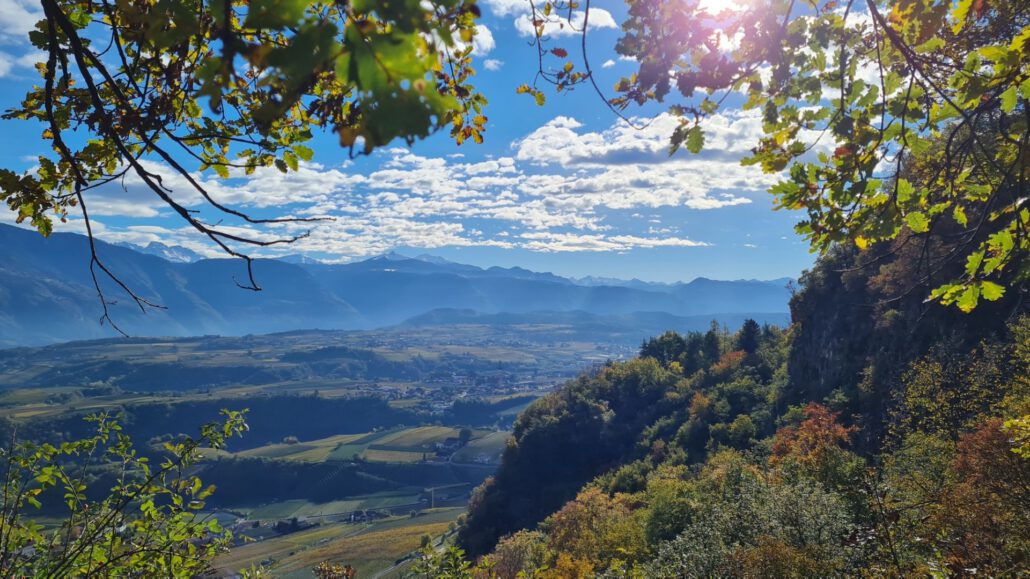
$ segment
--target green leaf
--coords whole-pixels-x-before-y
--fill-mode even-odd
[[[695,124],[687,133],[686,140],[687,149],[692,153],[697,154],[703,149],[704,143],[704,133],[701,127]]]
[[[962,206],[956,205],[953,209],[953,217],[957,223],[963,226],[966,226],[968,222],[968,218],[964,209]]]
[[[989,281],[983,281],[981,284],[981,291],[984,298],[990,301],[995,301],[1001,298],[1005,292],[1005,288],[999,284]]]
[[[973,0],[960,0],[956,3],[952,13],[953,20],[952,27],[952,31],[957,34],[960,32],[965,25]]]
[[[307,2],[303,0],[251,0],[248,5],[246,18],[243,25],[248,28],[280,28],[294,24],[303,18]]]
[[[956,302],[959,309],[965,313],[968,313],[975,309],[978,303],[980,295],[980,287],[973,285],[966,288]]]
[[[286,164],[291,170],[296,171],[299,169],[298,157],[288,150],[283,153],[283,160]]]
[[[899,178],[897,182],[897,202],[900,204],[905,204],[911,199],[914,192],[914,187],[909,181],[903,178]]]
[[[294,145],[293,150],[294,154],[302,160],[307,162],[312,160],[314,155],[314,151],[310,148],[302,145]]]
[[[929,229],[929,221],[924,213],[917,211],[905,215],[905,220],[910,229],[915,233],[926,233]]]
[[[966,273],[970,276],[976,276],[978,273],[985,256],[985,252],[981,250],[971,254],[967,257],[965,269]]]
[[[938,50],[945,45],[945,40],[939,37],[935,37],[914,48],[916,52],[922,54],[930,53]]]
[[[1011,112],[1015,107],[1018,101],[1018,88],[1016,85],[1012,85],[1000,95],[1001,105],[1002,110],[1006,113]]]

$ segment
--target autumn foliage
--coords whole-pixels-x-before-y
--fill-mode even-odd
[[[772,463],[776,464],[790,458],[806,465],[817,465],[824,461],[829,453],[836,449],[846,447],[857,427],[845,427],[838,422],[839,413],[831,412],[827,407],[811,401],[804,409],[804,420],[797,426],[789,426],[782,428],[776,433],[772,448]]]

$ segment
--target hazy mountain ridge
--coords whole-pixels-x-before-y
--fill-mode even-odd
[[[157,256],[172,262],[183,263],[191,263],[204,259],[203,256],[188,248],[176,245],[168,245],[155,241],[146,245],[142,245],[125,242],[116,244],[116,245],[130,249],[137,252]]]
[[[651,284],[637,280],[606,285],[586,284],[545,272],[534,272],[523,268],[481,267],[453,262],[427,255],[411,258],[394,253],[348,264],[329,264],[298,259],[255,261],[254,272],[263,292],[241,290],[234,281],[246,279],[244,263],[230,259],[169,260],[154,252],[182,255],[175,247],[152,243],[148,252],[100,241],[97,248],[108,267],[141,296],[167,309],[149,309],[145,315],[115,284],[98,273],[114,319],[128,334],[179,336],[206,334],[238,335],[308,329],[360,329],[396,324],[441,309],[470,310],[483,314],[528,314],[534,312],[581,312],[597,316],[624,316],[645,312],[683,317],[755,313],[786,314],[789,291],[784,282],[696,280],[678,284]],[[0,227],[0,346],[30,345],[114,336],[114,330],[98,323],[101,311],[89,269],[87,238],[73,233],[54,233],[48,240],[31,231],[5,225]]]
[[[632,331],[648,336],[660,334],[671,328],[675,328],[679,331],[703,331],[708,329],[713,319],[730,328],[740,326],[746,319],[751,318],[762,324],[785,326],[790,323],[790,314],[785,312],[714,313],[694,316],[677,316],[663,312],[637,312],[615,315],[601,315],[578,310],[566,311],[539,311],[516,314],[507,312],[490,314],[468,309],[453,309],[443,308],[430,311],[407,320],[398,327],[416,327],[446,325],[487,325],[496,327],[529,324],[557,324],[568,325],[583,333],[598,333],[606,335],[615,335]]]

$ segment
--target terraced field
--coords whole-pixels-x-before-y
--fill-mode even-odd
[[[436,454],[436,444],[445,442],[449,438],[459,438],[460,430],[452,427],[438,426],[421,426],[409,428],[386,430],[370,433],[339,435],[311,441],[272,444],[239,452],[234,455],[243,458],[258,458],[307,462],[350,461],[357,457],[370,462],[384,462],[411,463],[434,458]],[[472,448],[473,453],[465,452],[459,462],[496,462],[492,460],[475,460],[485,455],[495,456],[503,449],[505,437],[498,437],[496,432],[488,430],[474,430],[468,446]]]
[[[308,578],[312,577],[310,569],[323,560],[355,566],[359,577],[372,577],[379,573],[392,569],[398,573],[403,565],[395,567],[395,563],[418,549],[422,535],[439,536],[446,532],[451,522],[464,512],[463,508],[430,509],[415,517],[396,517],[367,524],[331,523],[237,547],[215,561],[216,569],[226,576],[256,563],[262,563],[275,577]]]
[[[460,437],[461,429],[452,427],[428,425],[330,437],[310,441],[271,444],[231,454],[222,452],[217,457],[260,458],[276,464],[337,462],[341,468],[362,468],[352,463],[355,456],[377,468],[371,476],[385,476],[394,472],[403,486],[394,490],[321,502],[300,499],[284,500],[250,506],[234,506],[232,511],[244,517],[243,532],[259,540],[235,548],[217,561],[220,571],[227,573],[256,564],[269,568],[275,577],[310,577],[310,569],[324,559],[356,566],[360,577],[396,576],[405,565],[394,565],[417,548],[423,534],[441,535],[464,509],[463,504],[478,478],[465,471],[472,469],[487,476],[498,460],[507,440],[507,433],[481,429],[471,431],[471,440],[451,457],[437,455],[436,445]],[[418,469],[457,474],[456,482],[423,483]],[[394,513],[392,517],[359,524],[351,524],[351,513],[368,511]],[[295,520],[316,525],[294,533],[280,534],[273,528],[278,522]],[[417,517],[403,516],[410,511],[419,512]],[[423,480],[434,480],[433,474]]]
[[[436,443],[441,443],[449,437],[458,437],[459,430],[451,427],[435,426],[423,426],[395,432],[381,438],[369,448],[384,450],[408,450],[412,451],[433,450]]]
[[[420,494],[416,492],[383,492],[378,493],[322,503],[317,503],[301,499],[284,501],[240,510],[246,513],[249,520],[271,521],[288,519],[294,517],[302,518],[335,515],[366,509],[370,510],[394,507],[401,505],[410,505],[418,503]]]
[[[433,455],[429,452],[415,451],[370,449],[361,454],[362,458],[368,461],[373,462],[408,463],[414,463],[429,459],[428,458]]]
[[[464,447],[455,452],[451,458],[452,462],[490,464],[499,464],[510,434],[510,432],[490,432],[484,436],[475,438]]]
[[[312,462],[321,462],[330,459],[330,455],[337,449],[351,444],[369,436],[369,433],[338,435],[302,443],[288,444],[284,443],[268,445],[236,453],[238,457],[259,458],[266,458]]]

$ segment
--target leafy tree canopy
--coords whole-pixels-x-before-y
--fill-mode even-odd
[[[662,102],[680,121],[669,142],[672,153],[683,146],[697,154],[705,145],[705,120],[723,108],[740,106],[762,116],[762,133],[745,162],[783,177],[771,190],[778,208],[806,211],[807,217],[796,225],[815,251],[824,252],[835,244],[852,243],[863,249],[875,242],[898,239],[923,246],[922,278],[934,288],[928,297],[970,312],[982,298],[994,301],[1026,280],[1030,270],[1030,208],[1026,207],[1030,169],[1028,160],[1030,79],[1030,5],[1020,0],[764,0],[700,1],[628,0],[629,10],[616,51],[640,63],[636,73],[619,81],[607,101],[614,112],[625,116],[633,106]],[[537,82],[551,82],[560,92],[588,83],[601,94],[587,59],[587,25],[583,26],[578,58],[545,36],[553,20],[568,17],[575,8],[589,13],[590,1],[550,0],[534,4],[537,45],[543,65]],[[933,230],[945,233],[958,243],[942,252],[930,243]],[[941,280],[940,269],[956,261],[966,266],[960,275]],[[544,100],[540,87],[525,85],[521,90]],[[556,57],[562,63],[552,67],[543,57]]]
[[[47,59],[36,66],[41,80],[5,118],[39,120],[54,153],[39,157],[37,171],[22,174],[0,168],[0,200],[45,235],[52,231],[52,221],[77,206],[89,227],[89,190],[134,174],[186,222],[229,254],[250,261],[245,248],[289,242],[297,237],[266,237],[242,232],[231,223],[269,224],[311,220],[294,218],[257,219],[221,203],[190,173],[197,166],[227,179],[234,170],[248,174],[261,166],[274,166],[286,173],[314,155],[306,144],[315,129],[334,130],[352,154],[365,154],[398,138],[409,144],[447,127],[458,144],[468,139],[481,141],[486,119],[480,112],[486,100],[469,84],[472,43],[479,10],[473,0],[327,2],[320,0],[105,0],[96,2],[41,0],[45,15],[29,38]],[[193,190],[173,192],[144,161],[162,161]],[[185,207],[183,195],[200,196],[209,204],[203,213]],[[93,277],[107,275],[120,283],[92,251]],[[121,284],[141,308],[153,306]],[[240,286],[259,290],[252,273]]]
[[[135,576],[192,577],[209,572],[212,558],[232,544],[233,534],[200,512],[215,489],[189,473],[206,449],[221,449],[231,437],[239,436],[247,429],[244,412],[222,411],[222,421],[202,426],[199,438],[186,437],[164,444],[163,455],[153,462],[145,450],[135,447],[116,420],[105,414],[89,417],[96,429],[93,435],[59,445],[13,440],[0,451],[0,475],[3,479],[0,497],[0,572],[8,577]],[[44,526],[35,516],[37,509],[48,508],[49,526]],[[107,477],[94,478],[97,471],[109,473]],[[91,498],[99,489],[106,495]],[[110,481],[109,490],[99,488]]]

